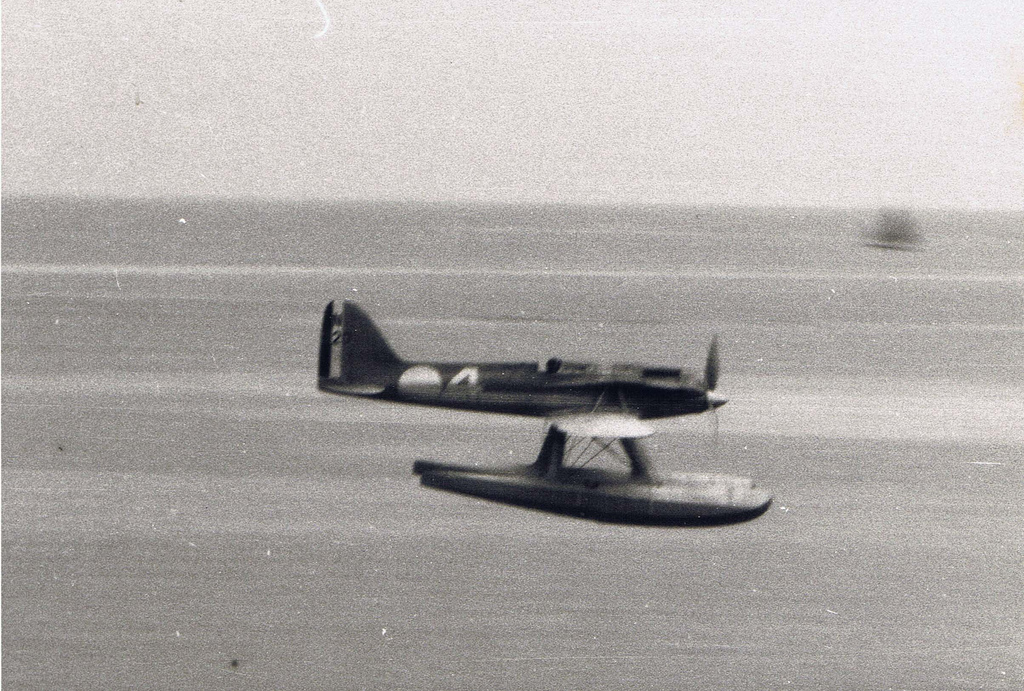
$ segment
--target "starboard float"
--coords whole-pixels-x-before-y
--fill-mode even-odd
[[[771,496],[746,479],[725,475],[695,473],[660,476],[653,471],[639,440],[654,432],[646,420],[707,412],[727,402],[713,393],[718,377],[717,343],[712,340],[702,377],[683,369],[626,364],[607,367],[583,363],[568,363],[553,357],[545,363],[471,363],[409,362],[397,356],[367,314],[347,300],[338,315],[330,302],[323,314],[318,371],[318,387],[327,393],[430,406],[543,417],[550,423],[537,461],[527,466],[489,470],[422,460],[413,465],[423,485],[536,509],[606,521],[679,525],[718,524],[748,520],[762,514],[771,503]],[[570,438],[598,444],[598,454],[620,446],[629,466],[628,472],[573,466],[565,463],[567,442]]]

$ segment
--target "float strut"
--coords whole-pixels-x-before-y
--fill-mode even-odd
[[[532,466],[537,474],[552,477],[557,476],[562,467],[567,435],[552,425],[548,430],[536,461]]]
[[[631,474],[633,478],[646,481],[653,483],[655,479],[651,471],[650,466],[643,448],[637,440],[630,438],[621,438],[620,442],[631,464]]]

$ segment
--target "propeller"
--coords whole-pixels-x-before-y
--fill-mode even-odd
[[[716,458],[718,457],[720,448],[719,419],[718,410],[714,407],[709,409],[712,429],[712,443],[713,453]]]
[[[705,365],[704,382],[704,386],[707,391],[711,391],[715,389],[717,382],[719,369],[718,346],[717,334],[715,335],[710,344]]]
[[[712,338],[708,351],[705,367],[704,379],[703,384],[705,389],[708,407],[708,411],[713,411],[727,402],[726,398],[714,395],[711,393],[715,388],[717,384],[719,372],[719,362],[718,341],[717,335]]]
[[[707,401],[707,410],[710,414],[713,437],[713,448],[716,456],[719,451],[719,420],[717,408],[728,402],[726,398],[711,393],[717,385],[719,372],[719,352],[717,335],[715,335],[710,343],[705,364],[704,381],[705,394]]]
[[[703,381],[703,387],[705,387],[705,395],[708,399],[708,410],[715,414],[715,409],[727,403],[729,399],[722,396],[717,396],[712,393],[718,383],[718,335],[711,339],[711,344],[708,348],[708,359],[705,363],[705,381]],[[716,431],[718,427],[718,418],[716,415],[715,422]]]

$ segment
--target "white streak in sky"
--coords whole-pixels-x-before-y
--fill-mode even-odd
[[[323,15],[325,23],[322,29],[314,38],[321,38],[328,32],[331,22],[330,17],[322,1],[323,0],[315,0],[316,3]]]
[[[109,275],[117,272],[129,275],[160,276],[217,276],[242,277],[263,275],[339,277],[349,275],[411,276],[469,276],[622,278],[637,277],[660,278],[709,278],[743,280],[798,280],[867,281],[888,278],[928,282],[991,283],[1024,284],[1024,274],[965,274],[903,273],[893,276],[871,272],[845,272],[790,270],[748,270],[708,269],[684,267],[668,270],[627,270],[522,268],[481,267],[456,269],[441,267],[384,266],[380,267],[354,266],[236,265],[88,265],[19,263],[0,265],[0,274],[11,276],[38,275],[72,275],[76,276]]]

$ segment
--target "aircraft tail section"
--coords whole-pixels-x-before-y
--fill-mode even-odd
[[[329,303],[324,311],[321,331],[318,372],[321,387],[329,383],[366,393],[382,391],[402,363],[368,315],[354,303],[345,300],[340,314],[335,312],[335,302]]]

